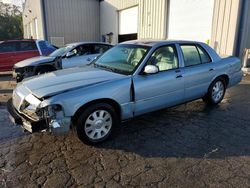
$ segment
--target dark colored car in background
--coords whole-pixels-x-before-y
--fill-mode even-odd
[[[77,42],[75,43],[67,44],[67,45],[54,51],[54,52],[47,56],[39,56],[26,59],[15,64],[13,68],[13,78],[15,78],[17,82],[21,82],[24,79],[29,77],[46,73],[62,69],[85,66],[90,63],[99,56],[114,46],[107,43],[97,42]]]
[[[48,55],[58,48],[52,45],[47,41],[41,40],[24,39],[22,40],[16,40],[0,41],[0,72],[7,71],[11,71],[13,67],[14,64],[25,59],[37,56],[46,55]]]

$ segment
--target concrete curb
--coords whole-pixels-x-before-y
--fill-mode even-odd
[[[0,77],[11,76],[12,76],[12,71],[9,71],[5,72],[0,72]]]

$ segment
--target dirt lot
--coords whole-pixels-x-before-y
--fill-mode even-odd
[[[246,76],[240,85],[228,90],[226,97],[218,107],[212,108],[207,106],[200,100],[166,110],[160,111],[146,115],[124,124],[116,138],[97,147],[90,147],[83,144],[71,133],[65,136],[55,136],[48,133],[39,133],[33,134],[23,133],[20,127],[13,126],[8,119],[8,114],[6,110],[6,101],[11,95],[12,89],[15,85],[8,76],[0,76],[0,183],[0,187],[63,187],[67,186],[94,187],[213,187],[250,187],[250,78]]]

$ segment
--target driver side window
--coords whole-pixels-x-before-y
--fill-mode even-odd
[[[166,46],[158,48],[153,54],[149,60],[147,64],[148,65],[154,65],[158,67],[160,72],[170,70],[179,68],[178,67],[178,61],[177,54],[175,46],[169,45],[171,46]]]

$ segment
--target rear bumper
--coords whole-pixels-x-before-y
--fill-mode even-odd
[[[233,74],[230,78],[229,82],[228,87],[231,87],[238,84],[239,83],[240,83],[243,77],[243,73],[241,70]]]
[[[35,132],[40,132],[40,131],[48,129],[48,126],[47,126],[45,121],[43,121],[35,122],[31,120],[17,112],[12,103],[12,99],[9,99],[7,103],[7,109],[9,113],[9,117],[11,121],[13,124],[21,126],[24,129],[32,133]]]

